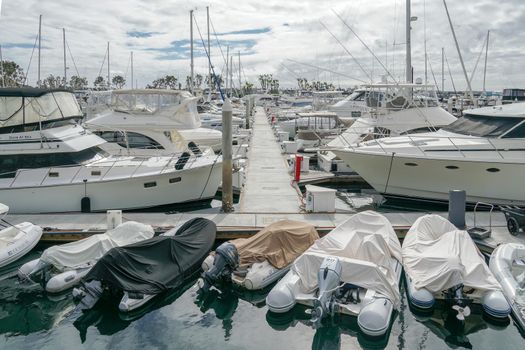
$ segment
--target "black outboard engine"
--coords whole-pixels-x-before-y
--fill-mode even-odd
[[[335,300],[335,296],[336,292],[339,288],[341,278],[342,268],[340,261],[337,257],[329,256],[323,260],[318,272],[318,297],[314,301],[311,321],[314,328],[320,328],[321,320],[328,315],[334,315],[337,304]]]
[[[464,284],[459,284],[455,286],[450,288],[445,292],[447,299],[451,300],[454,304],[451,308],[457,311],[456,318],[461,321],[465,321],[465,318],[469,316],[471,312],[469,306],[467,305],[468,299],[463,294],[463,290]]]
[[[212,267],[207,271],[204,272],[198,282],[200,287],[203,292],[207,292],[219,279],[224,279],[229,280],[233,272],[239,265],[239,255],[235,246],[231,242],[227,242],[220,245],[215,251],[215,255]]]

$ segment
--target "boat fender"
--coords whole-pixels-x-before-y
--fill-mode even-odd
[[[482,299],[482,305],[483,309],[489,316],[500,319],[503,318],[507,318],[511,312],[511,308],[502,292],[498,290],[491,290],[484,293]]]
[[[91,211],[91,205],[90,198],[86,196],[81,199],[81,212],[84,213],[90,213]]]
[[[216,249],[212,267],[207,271],[203,273],[198,283],[202,291],[206,292],[220,279],[230,279],[232,272],[239,266],[239,255],[235,246],[230,241],[222,244]]]

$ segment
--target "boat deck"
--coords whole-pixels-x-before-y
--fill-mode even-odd
[[[241,213],[300,213],[300,200],[299,193],[291,184],[292,179],[288,172],[288,165],[281,153],[281,149],[278,143],[265,113],[262,107],[257,107],[252,125],[252,135],[250,143],[246,173],[246,179],[237,210]]]

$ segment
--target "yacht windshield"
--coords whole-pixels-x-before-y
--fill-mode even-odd
[[[495,138],[501,136],[519,123],[524,120],[520,118],[506,117],[493,117],[474,115],[466,115],[449,125],[442,128],[443,130],[464,135]]]

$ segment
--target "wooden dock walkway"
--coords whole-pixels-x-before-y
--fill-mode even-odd
[[[281,153],[281,149],[276,138],[265,113],[262,107],[257,106],[252,127],[252,135],[248,155],[245,184],[241,194],[239,204],[236,210],[241,213],[300,213],[300,198],[298,192],[291,185],[292,178],[288,173],[288,165]]]

